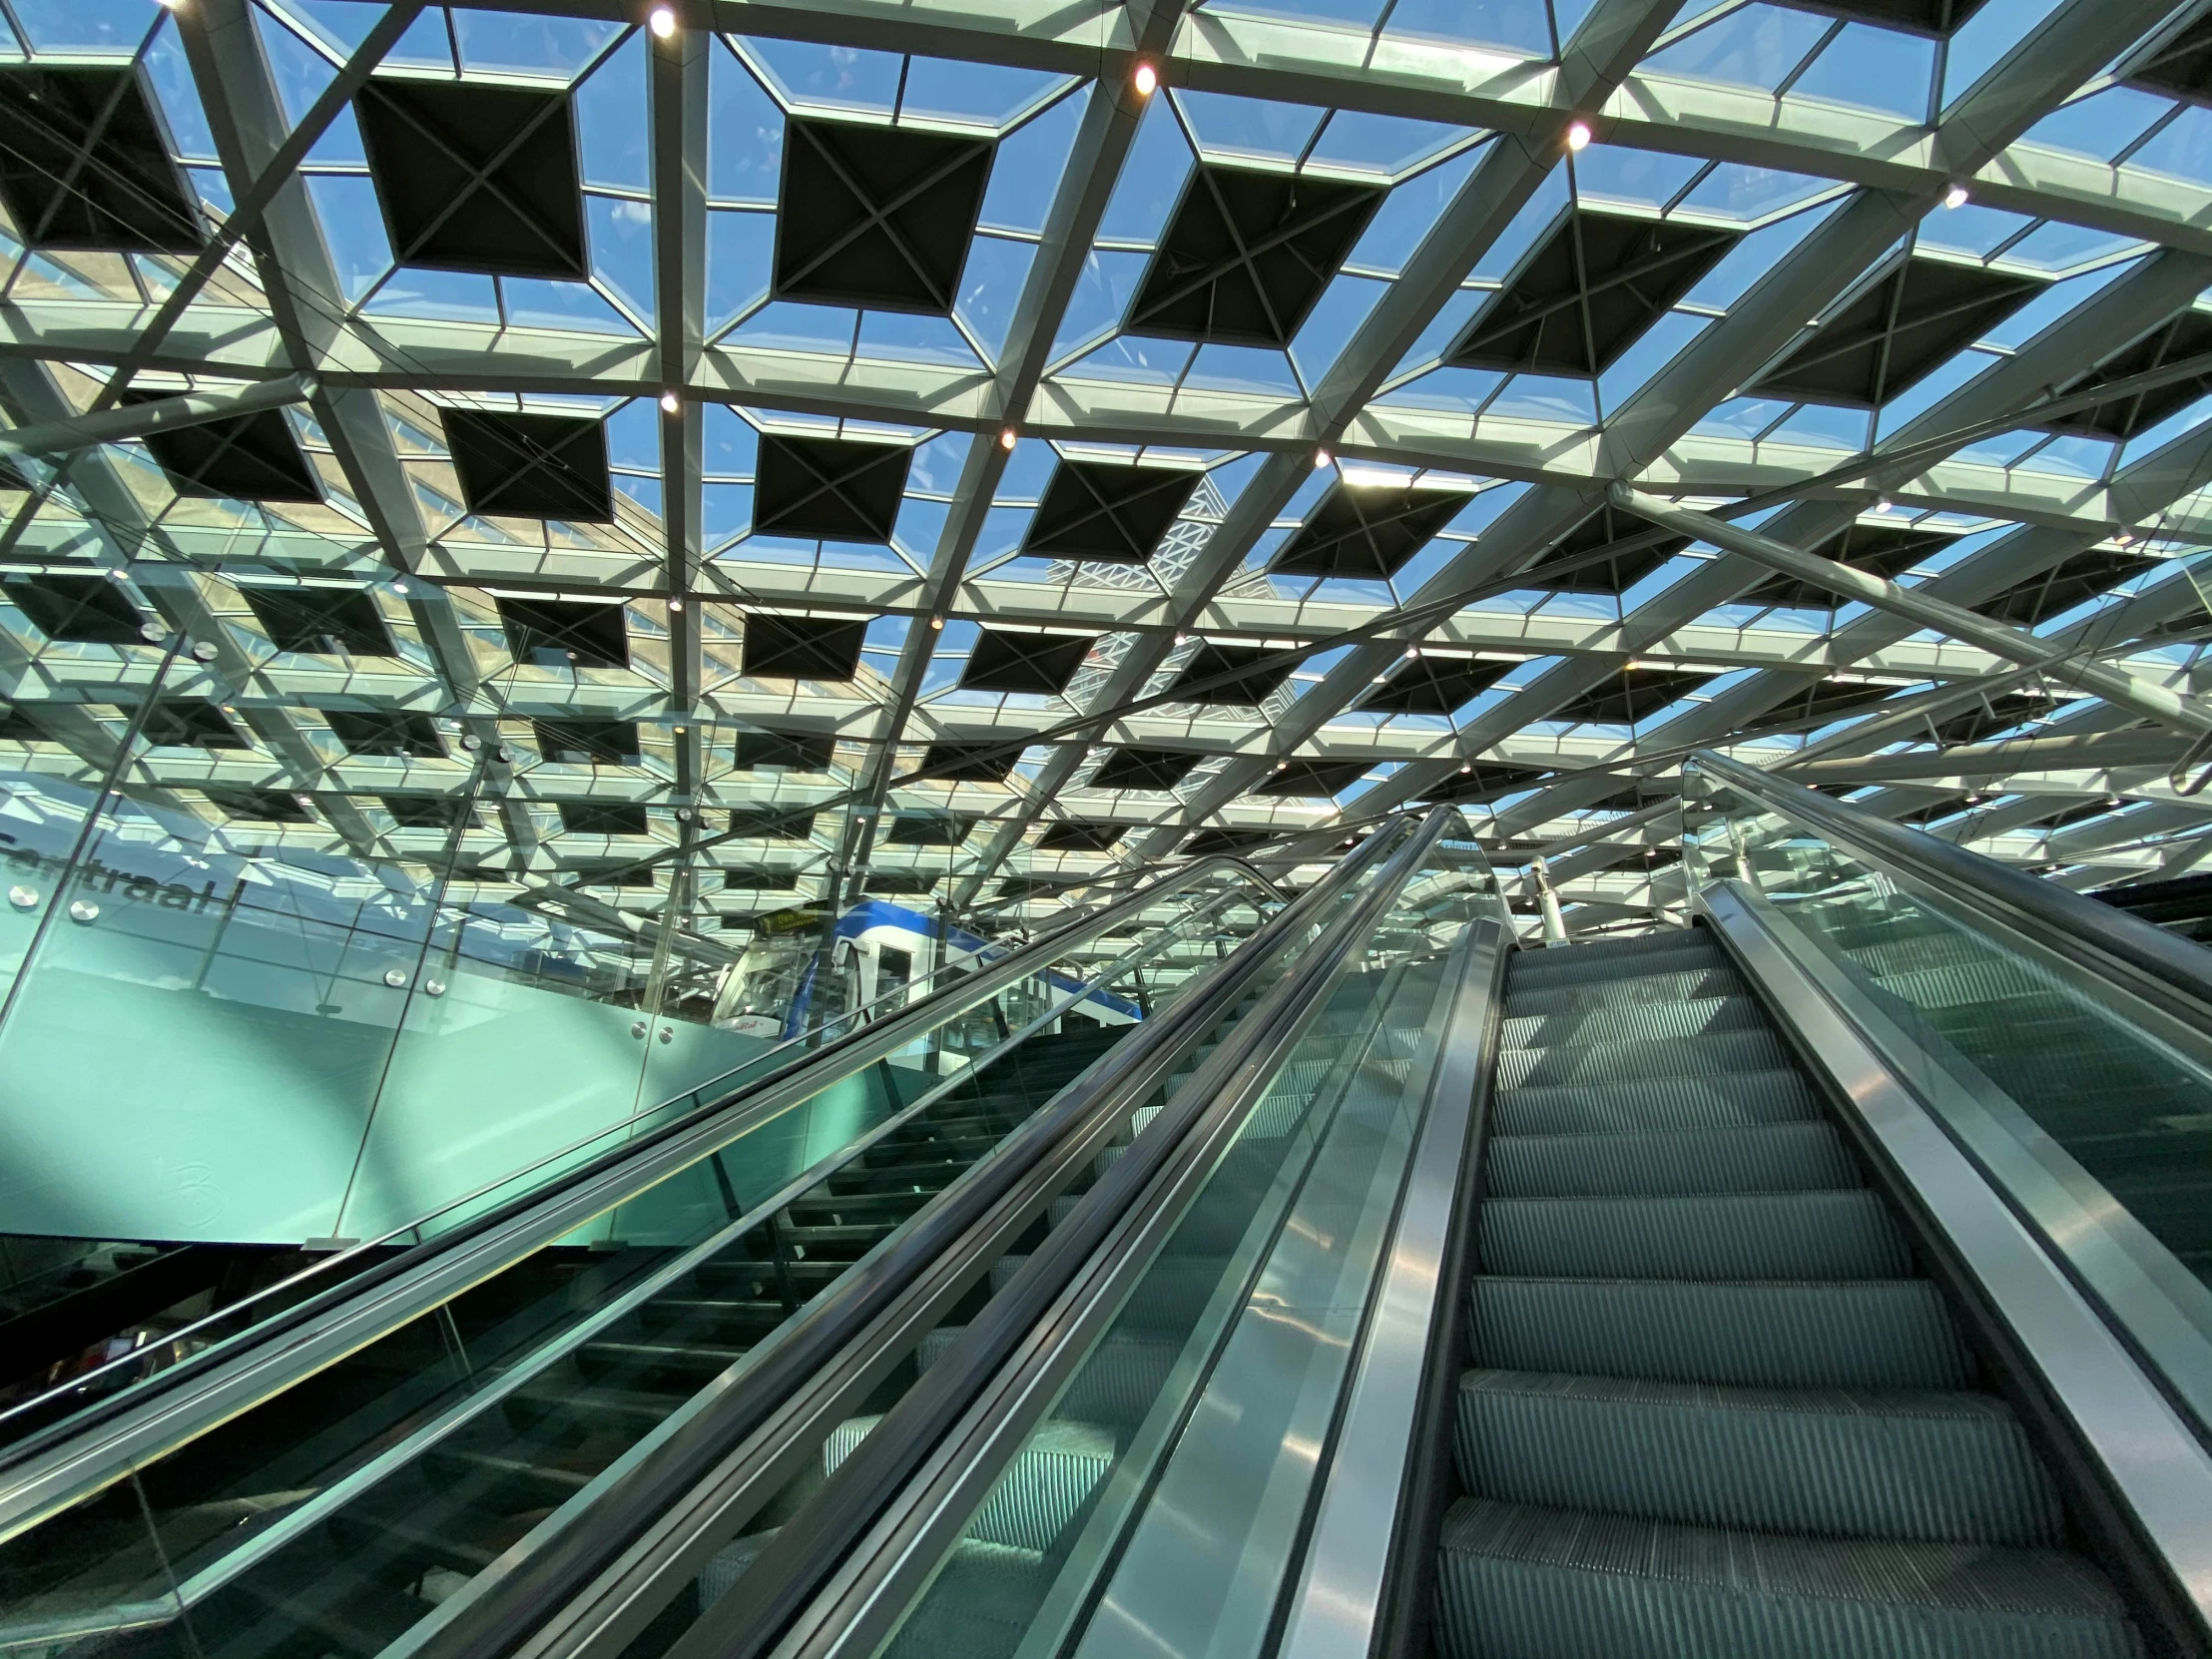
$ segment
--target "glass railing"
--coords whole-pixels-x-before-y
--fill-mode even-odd
[[[1848,1002],[1895,1070],[2153,1359],[2212,1427],[2212,1027],[2146,1001],[2051,940],[2064,919],[2033,921],[2008,900],[2006,889],[2028,878],[1957,848],[1722,761],[1700,756],[1685,769],[1685,862],[1698,889],[1724,884],[1757,906],[1794,950]],[[2113,926],[2141,927],[2158,951],[2193,949],[2066,892],[2049,899],[2085,906],[2076,945]]]
[[[733,1536],[710,1559],[680,1603],[666,1607],[626,1651],[625,1659],[659,1659],[676,1647],[687,1647],[716,1626],[718,1605],[823,1483],[889,1420],[914,1383],[953,1346],[990,1298],[1007,1286],[1028,1259],[1066,1219],[1100,1174],[1159,1119],[1161,1109],[1224,1039],[1288,978],[1302,970],[1312,949],[1347,912],[1369,895],[1413,826],[1402,818],[1386,825],[1341,883],[1315,899],[1247,960],[1248,971],[1229,1006],[1208,1013],[1206,1027],[1192,1033],[1166,1073],[1121,1103],[1119,1123],[1096,1161],[1071,1170],[1043,1216],[1003,1255],[988,1263],[988,1277],[932,1331],[920,1336],[911,1363],[897,1367],[869,1400],[865,1413],[827,1428],[817,1453],[786,1487],[756,1508],[726,1519]],[[1210,941],[1194,933],[1178,943],[1176,951],[1198,965],[1222,952],[1230,941]],[[688,1541],[687,1554],[713,1545],[718,1539]],[[1443,894],[1433,894],[1441,929]],[[1419,926],[1419,918],[1408,913],[1407,926]]]
[[[1428,1100],[1455,947],[1477,919],[1511,920],[1470,826],[1437,839],[1329,987],[1324,1004],[1243,1122],[1233,1142],[1040,1422],[972,1515],[923,1594],[879,1651],[941,1659],[1171,1651],[1233,1657],[1263,1652],[1279,1590],[1296,1568],[1320,1458],[1350,1380],[1361,1322],[1387,1258],[1393,1220]]]
[[[1189,916],[1222,911],[1217,931],[1275,908],[1274,896],[1233,866],[1199,871],[1143,899],[1066,927],[1063,946],[1045,949],[1033,970],[994,989],[964,989],[975,968],[1003,953],[979,948],[966,963],[945,964],[937,986],[910,984],[848,1009],[801,1037],[757,1043],[754,1057],[686,1092],[565,1145],[366,1240],[339,1241],[347,1247],[270,1285],[238,1291],[216,1310],[123,1331],[91,1354],[54,1361],[51,1375],[34,1375],[0,1395],[0,1441],[19,1438],[189,1359],[205,1363],[263,1322],[407,1247],[433,1241],[681,1120],[801,1058],[822,1039],[847,1035],[937,988],[944,993],[904,1022],[911,1035],[870,1068],[788,1102],[734,1130],[720,1150],[739,1176],[734,1192],[749,1205],[864,1128],[869,1113],[911,1098],[919,1080],[954,1073],[1065,998],[1101,960],[1124,954],[1129,935],[1165,937]],[[1196,942],[1147,958],[1125,986],[1089,988],[1084,999],[1110,1021],[1140,1018],[1206,963]],[[873,1104],[852,1115],[862,1097]]]
[[[1157,901],[1129,940],[1094,947],[977,1004],[951,1003],[936,1031],[835,1082],[745,1136],[713,1148],[569,1234],[277,1395],[147,1463],[0,1544],[0,1646],[106,1644],[124,1636],[151,1652],[259,1654],[338,1639],[338,1652],[378,1648],[464,1591],[477,1567],[581,1513],[602,1481],[680,1425],[691,1395],[770,1346],[819,1296],[1123,1035],[1196,985],[1277,908],[1259,884],[1226,871]],[[996,1036],[979,1046],[977,1019]]]

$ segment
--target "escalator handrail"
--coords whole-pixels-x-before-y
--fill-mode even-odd
[[[952,1348],[932,1364],[728,1592],[712,1625],[697,1622],[669,1650],[668,1659],[762,1659],[910,1484],[925,1460],[1129,1215],[1164,1196],[1153,1187],[1212,1107],[1240,1124],[1265,1093],[1265,1077],[1254,1087],[1230,1091],[1246,1067],[1314,1015],[1336,969],[1373,928],[1460,811],[1441,805],[1426,812],[1412,832],[1394,843],[1380,874],[1302,955],[1289,973],[1178,1090],[1151,1125],[1107,1170],[1069,1216],[1051,1231],[1014,1279],[978,1314]]]
[[[1261,926],[1200,986],[1136,1028],[1081,1077],[1079,1091],[1057,1099],[1014,1130],[988,1158],[919,1212],[895,1248],[855,1268],[806,1308],[765,1362],[749,1364],[725,1393],[653,1456],[636,1463],[595,1499],[584,1519],[410,1652],[410,1659],[498,1659],[559,1607],[577,1597],[656,1517],[674,1505],[808,1379],[861,1333],[894,1298],[1108,1101],[1155,1077],[1216,1020],[1287,937],[1387,851],[1393,837],[1381,831]]]
[[[1217,873],[1238,873],[1279,897],[1282,890],[1239,858],[1205,858],[1066,924],[887,1018],[862,1026],[698,1110],[659,1126],[439,1235],[337,1281],[212,1346],[0,1448],[0,1537],[12,1536],[134,1466],[245,1408],[235,1384],[242,1370],[252,1369],[254,1397],[266,1398],[338,1357],[325,1347],[354,1350],[657,1181],[675,1168],[723,1145],[759,1122],[912,1040],[914,1026],[928,1024],[954,994],[982,999],[1022,978],[1077,939]],[[381,1293],[387,1293],[365,1331],[357,1320],[346,1326],[342,1344],[317,1344],[314,1332]],[[1,1413],[0,1421],[81,1388],[101,1375],[95,1371]],[[247,1300],[268,1299],[332,1266],[323,1262]],[[465,1254],[470,1266],[455,1285],[432,1270]],[[345,1254],[384,1249],[421,1221]],[[282,1353],[258,1363],[288,1335],[300,1339]],[[241,1303],[199,1323],[203,1326],[236,1313]],[[196,1326],[171,1334],[167,1343],[188,1339]]]
[[[2000,925],[2026,935],[2042,946],[2111,977],[2116,964],[2122,984],[2149,993],[2165,1008],[2212,1034],[2212,952],[2132,914],[1911,827],[1905,826],[1715,753],[1701,750],[1691,758],[1690,768],[1706,771],[1786,818],[1796,820],[1877,862],[1901,867]]]
[[[628,1288],[618,1298],[502,1369],[462,1402],[476,1415],[499,1406],[502,1399],[660,1294],[703,1262],[725,1255],[738,1240],[773,1220],[788,1204],[865,1156],[868,1151],[988,1069],[1049,1023],[1118,975],[1125,964],[1141,963],[1157,952],[1158,937],[1129,950],[972,1061],[834,1153],[799,1173],[778,1192]],[[176,1585],[166,1603],[142,1604],[119,1620],[111,1613],[38,1630],[56,1640],[135,1628],[149,1604],[185,1616],[202,1599],[283,1548],[307,1528],[322,1522],[412,1457],[454,1431],[456,1408],[441,1412],[284,1514],[280,1520]],[[1225,892],[1161,931],[1171,931],[1196,918],[1203,927],[1233,895]],[[21,1625],[0,1623],[0,1653],[25,1644]],[[759,1362],[777,1339],[772,1335],[747,1356],[748,1382],[758,1382]]]

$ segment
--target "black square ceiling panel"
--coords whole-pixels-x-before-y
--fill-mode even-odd
[[[778,298],[949,316],[996,148],[992,141],[842,121],[792,118],[785,123],[773,293]]]
[[[2127,583],[2161,562],[2161,557],[2110,549],[2091,549],[2066,559],[1976,608],[1994,619],[2029,629]]]
[[[2170,37],[2124,72],[2122,83],[2153,94],[2180,98],[2199,103],[2212,103],[2212,14],[2201,16]]]
[[[1401,663],[1382,686],[1376,688],[1358,705],[1363,711],[1395,714],[1450,715],[1520,665],[1516,662],[1437,653],[1424,649],[1420,657]]]
[[[160,254],[197,252],[204,240],[199,214],[164,138],[156,110],[135,67],[18,64],[0,67],[0,196],[21,238],[37,247]]]
[[[863,892],[872,895],[899,896],[920,896],[928,894],[939,879],[937,875],[925,872],[869,872],[863,879]]]
[[[2034,279],[1933,259],[1911,258],[1901,262],[1816,326],[1748,390],[1764,395],[1876,408],[1913,385],[2034,297],[2045,285]]]
[[[1264,347],[1287,347],[1355,246],[1387,191],[1381,187],[1202,163],[1194,171],[1140,283],[1125,326],[1133,334]]]
[[[1113,748],[1092,777],[1089,787],[1108,790],[1170,791],[1188,775],[1204,757],[1198,753],[1137,746]]]
[[[192,747],[216,750],[243,750],[251,747],[218,707],[201,699],[164,699],[156,702],[148,710],[141,730],[146,742],[156,747]]]
[[[294,795],[280,791],[246,788],[208,787],[201,792],[227,819],[277,824],[305,824],[313,822],[313,815]]]
[[[642,758],[637,725],[631,722],[577,718],[569,719],[541,719],[532,722],[534,738],[542,759],[550,763],[593,766],[630,766],[639,764]]]
[[[1296,667],[1295,661],[1286,661],[1267,667],[1256,666],[1285,654],[1273,646],[1218,643],[1206,640],[1167,690],[1182,700],[1207,706],[1256,706],[1284,684]],[[1209,686],[1205,683],[1223,675],[1232,677],[1220,684]]]
[[[1997,737],[2032,720],[2049,715],[2053,711],[2050,701],[2025,691],[1984,696],[1966,710],[1931,722],[1930,729],[1936,740],[1944,745],[1973,744]]]
[[[1107,822],[1058,821],[1045,825],[1035,843],[1036,849],[1059,851],[1104,851],[1110,849],[1126,832],[1129,826]]]
[[[278,409],[265,409],[242,415],[144,433],[141,440],[181,495],[269,502],[315,502],[323,499],[317,478],[284,412]],[[166,399],[176,394],[155,390],[125,391],[121,402],[132,406]]]
[[[577,834],[642,835],[650,830],[645,805],[636,803],[564,802],[557,806],[564,831]]]
[[[1330,761],[1294,759],[1272,771],[1253,788],[1255,794],[1312,798],[1333,798],[1359,783],[1374,767],[1374,761]]]
[[[724,890],[752,891],[788,891],[796,889],[798,882],[797,872],[780,870],[759,866],[744,866],[724,869],[722,885]]]
[[[2212,371],[2127,394],[2041,423],[2054,430],[2079,435],[2125,440],[2161,423],[2212,391]],[[2188,308],[2063,390],[2067,396],[2094,391],[2098,386],[2212,352],[2212,313]]]
[[[996,630],[987,628],[981,630],[958,683],[962,690],[1053,696],[1063,693],[1095,643],[1095,636]]]
[[[477,819],[464,798],[456,795],[400,796],[386,795],[377,799],[399,829],[446,830],[477,827]]]
[[[1821,555],[1890,580],[1899,579],[1923,559],[1946,546],[1952,537],[1900,525],[1854,523],[1839,537],[1814,549]],[[1835,589],[1776,574],[1741,596],[1737,603],[1831,610],[1843,603]]]
[[[737,734],[734,764],[739,771],[777,769],[819,774],[829,772],[834,752],[834,737],[824,734],[791,734],[762,731],[747,731]]]
[[[1646,668],[1625,668],[1563,706],[1551,718],[1559,720],[1611,724],[1632,724],[1647,719],[1714,678],[1705,672]]]
[[[276,650],[295,654],[391,657],[397,654],[388,628],[371,595],[364,589],[306,587],[288,588],[246,586],[241,591],[258,622]]]
[[[448,408],[442,411],[445,437],[468,511],[482,515],[603,523],[615,519],[604,424],[593,417]]]
[[[1182,848],[1186,856],[1195,858],[1222,855],[1238,855],[1252,851],[1280,838],[1276,831],[1264,829],[1242,829],[1218,827],[1199,830]]]
[[[1386,579],[1392,576],[1426,545],[1471,499],[1464,492],[1391,486],[1354,485],[1340,482],[1318,505],[1273,562],[1272,572],[1283,575]]]
[[[1606,504],[1575,526],[1518,578],[1529,588],[1556,592],[1619,596],[1690,544],[1687,536],[1665,535],[1648,547],[1600,556],[1600,551],[1617,542],[1643,535],[1654,528],[1646,522]]]
[[[580,281],[590,276],[571,103],[566,92],[467,82],[379,76],[370,80],[354,100],[368,163],[396,262],[401,266]]]
[[[324,710],[324,718],[349,755],[403,758],[441,758],[447,751],[430,717],[417,713],[398,711],[359,712]]]
[[[760,437],[753,520],[755,534],[881,544],[891,538],[913,456],[909,446],[764,433]]]
[[[1488,761],[1471,764],[1471,769],[1446,775],[1417,799],[1425,803],[1480,803],[1531,789],[1551,776],[1548,769]]]
[[[1696,284],[1735,246],[1736,233],[1706,226],[1648,219],[1578,207],[1570,209],[1472,319],[1445,359],[1454,366],[1593,377],[1610,367],[1652,323]]]
[[[885,838],[890,844],[955,846],[965,840],[977,822],[973,816],[927,811],[898,812],[890,818]]]
[[[1794,9],[1818,13],[1848,21],[1870,23],[1881,27],[1902,29],[1932,37],[1948,36],[1981,9],[1986,0],[1789,0]]]
[[[859,619],[817,618],[768,612],[747,613],[742,654],[742,672],[749,677],[784,678],[847,683],[855,677],[867,624]]]
[[[621,604],[501,596],[496,602],[510,652],[517,662],[549,667],[627,668],[629,662],[625,606]]]
[[[50,641],[112,645],[143,643],[146,618],[118,583],[104,576],[49,574],[10,576],[0,590]]]
[[[1009,778],[1022,750],[1009,744],[967,744],[952,742],[940,742],[927,745],[922,764],[932,780],[941,782],[968,781],[1002,782]]]
[[[1148,561],[1195,492],[1202,475],[1196,471],[1062,459],[1058,462],[1021,548],[1027,554],[1102,563],[1142,564]]]
[[[1748,730],[1764,733],[1814,729],[1884,701],[1898,689],[1894,686],[1875,682],[1817,679],[1761,715]]]
[[[810,812],[795,812],[773,808],[763,808],[732,812],[728,830],[733,835],[781,841],[802,842],[811,839],[816,816]]]

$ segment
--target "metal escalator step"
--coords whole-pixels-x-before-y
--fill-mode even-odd
[[[1740,993],[1628,1003],[1592,1009],[1553,1013],[1520,1013],[1508,1007],[1502,1026],[1501,1047],[1506,1050],[1543,1048],[1566,1043],[1627,1042],[1692,1037],[1712,1032],[1766,1029],[1764,1009],[1752,998]]]
[[[1761,1193],[1857,1187],[1859,1175],[1833,1126],[1817,1121],[1726,1128],[1681,1128],[1652,1133],[1499,1135],[1488,1141],[1484,1187],[1492,1198],[1737,1193]]]
[[[341,1564],[319,1574],[310,1584],[292,1585],[274,1573],[248,1573],[237,1582],[243,1596],[268,1608],[270,1617],[255,1622],[286,1635],[299,1630],[310,1632],[339,1652],[362,1656],[377,1655],[434,1610],[432,1602]],[[316,1644],[303,1651],[326,1654],[333,1649]]]
[[[1118,1448],[1113,1428],[1074,1418],[1063,1402],[1031,1435],[966,1524],[965,1538],[1038,1552],[1051,1548],[1100,1481],[1111,1471]],[[876,1414],[844,1419],[823,1441],[824,1474],[832,1474],[881,1419]]]
[[[1510,961],[1507,980],[1508,994],[1538,988],[1547,990],[1607,980],[1726,967],[1729,960],[1718,944],[1705,939],[1667,939],[1664,947],[1621,955],[1588,946],[1517,952]]]
[[[578,1470],[554,1467],[525,1458],[440,1445],[426,1454],[425,1465],[452,1489],[490,1507],[503,1493],[523,1507],[531,1501],[553,1507],[587,1485],[590,1476]]]
[[[1792,1062],[1780,1038],[1768,1029],[1753,1029],[1655,1041],[1578,1043],[1538,1049],[1509,1050],[1499,1053],[1496,1076],[1498,1088],[1581,1082],[1603,1082],[1664,1076],[1704,1076],[1717,1072],[1781,1069]]]
[[[439,1505],[440,1513],[418,1519],[381,1517],[343,1509],[331,1521],[334,1534],[353,1547],[355,1561],[371,1565],[382,1576],[394,1578],[393,1563],[406,1563],[405,1577],[412,1579],[424,1565],[436,1565],[471,1574],[489,1565],[499,1551],[477,1540],[491,1532],[499,1522],[497,1516],[462,1511],[451,1505]]]
[[[1598,1511],[1681,1524],[1827,1536],[2053,1547],[2063,1543],[2065,1522],[2056,1490],[2012,1411],[1994,1396],[1974,1393],[1746,1388],[1475,1369],[1459,1379],[1454,1448],[1462,1483],[1470,1492],[1517,1503]]]
[[[931,1590],[883,1649],[884,1659],[994,1659],[1014,1655],[1038,1613],[1055,1576],[1039,1552],[965,1538],[950,1550]]]
[[[1455,1659],[1521,1659],[1568,1654],[1663,1659],[1827,1659],[1846,1654],[1895,1659],[2139,1659],[2141,1648],[2112,1587],[2079,1557],[2053,1550],[1867,1540],[1829,1540],[1679,1526],[1632,1518],[1467,1498],[1454,1505],[1444,1523],[1437,1584],[1443,1649]]]
[[[1731,966],[1715,965],[1552,986],[1534,982],[1523,988],[1508,990],[1503,1003],[1507,1018],[1576,1013],[1712,996],[1741,995],[1745,987]]]
[[[1619,1079],[1600,1083],[1549,1084],[1499,1089],[1492,1102],[1493,1130],[1500,1135],[1605,1133],[1765,1124],[1817,1118],[1819,1109],[1802,1076],[1793,1067],[1692,1076]]]
[[[1837,1281],[1905,1278],[1914,1272],[1909,1246],[1879,1196],[1865,1188],[1785,1193],[1491,1199],[1483,1204],[1478,1220],[1478,1257],[1487,1272],[1520,1277],[1690,1281]]]
[[[1488,1275],[1475,1278],[1469,1290],[1471,1359],[1479,1366],[1515,1371],[1567,1373],[1741,1386],[1957,1389],[1971,1384],[1973,1365],[1935,1286],[1926,1279],[1777,1284],[1520,1278]]]

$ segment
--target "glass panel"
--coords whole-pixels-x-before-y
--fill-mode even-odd
[[[1496,882],[1465,824],[1438,842],[1335,980],[1325,1005],[1240,1128],[1236,1139],[1055,1403],[992,1489],[885,1652],[905,1654],[1124,1653],[1138,1646],[1227,1655],[1262,1651],[1279,1586],[1294,1566],[1319,1445],[1327,1439],[1424,1110],[1448,953],[1471,921],[1504,913]]]
[[[994,997],[949,998],[928,1038],[830,1084],[546,1248],[279,1396],[175,1451],[143,1473],[158,1556],[123,1548],[96,1562],[79,1558],[66,1515],[0,1546],[0,1583],[41,1584],[41,1612],[119,1628],[149,1615],[131,1611],[163,1593],[152,1563],[174,1572],[201,1645],[288,1643],[339,1627],[381,1631],[377,1646],[459,1590],[478,1566],[543,1525],[564,1524],[608,1466],[663,1428],[691,1395],[759,1346],[1141,1020],[1133,974],[1182,939],[1248,932],[1266,909],[1248,883],[1210,882],[1160,901],[1162,927],[1098,965],[1055,964]],[[1012,1034],[988,1049],[969,1046],[977,1010]]]
[[[2098,1294],[2209,1422],[2212,1415],[2205,1359],[2212,1343],[2212,1069],[2193,1037],[2072,962],[2047,953],[1882,859],[1760,800],[1709,770],[1691,767],[1685,856],[1695,882],[1740,881],[1769,906],[1781,929],[1845,979],[1897,1033],[1873,1032],[1887,1059]]]

